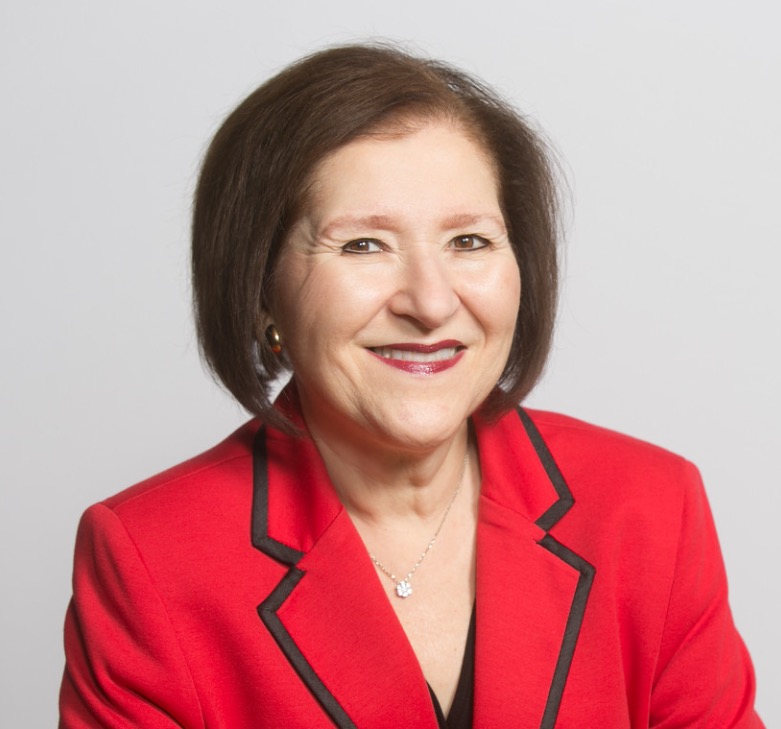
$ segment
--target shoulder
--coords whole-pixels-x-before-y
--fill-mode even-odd
[[[607,528],[611,523],[651,525],[660,532],[678,532],[687,511],[704,507],[707,503],[698,469],[687,459],[664,448],[616,431],[561,414],[538,410],[525,410],[566,482],[577,507],[571,516],[578,515],[587,522],[596,520]]]
[[[628,455],[654,460],[669,461],[683,460],[680,456],[662,447],[624,433],[567,415],[549,411],[524,408],[546,440],[558,443],[569,450],[574,449],[585,454],[592,453],[596,448],[603,452],[609,449],[617,454]]]
[[[719,552],[706,495],[697,468],[686,459],[663,448],[630,436],[559,414],[531,410],[527,412],[561,474],[572,500],[570,509],[551,530],[557,538],[574,550],[595,567],[600,576],[596,594],[637,607],[647,604],[657,607],[666,605],[675,575],[690,568],[693,560],[714,559],[720,564]],[[717,592],[721,589],[721,573],[715,569],[712,585]]]
[[[614,554],[634,554],[638,563],[663,562],[666,570],[671,571],[682,534],[712,532],[712,526],[707,499],[698,469],[685,458],[661,447],[630,436],[567,416],[529,409],[528,413],[561,473],[573,498],[574,507],[560,525],[560,529],[596,549],[605,549]]]
[[[76,540],[75,573],[84,571],[97,555],[102,555],[104,571],[122,574],[139,572],[156,589],[165,601],[200,590],[204,594],[225,574],[227,564],[234,575],[244,575],[252,571],[261,555],[252,546],[250,539],[250,518],[253,500],[253,444],[260,425],[257,421],[250,421],[217,445],[199,455],[120,492],[90,507],[81,518]]]
[[[573,473],[580,473],[584,470],[598,471],[604,476],[620,476],[624,478],[633,474],[638,478],[649,480],[664,478],[689,478],[696,469],[687,459],[662,447],[623,433],[562,414],[541,410],[525,409],[559,466]]]
[[[183,509],[190,513],[204,512],[217,502],[224,504],[236,499],[244,501],[251,496],[253,442],[260,425],[259,421],[251,420],[213,447],[196,456],[168,469],[103,500],[99,505],[113,512],[125,522],[132,522],[137,519],[149,520],[151,515],[159,514],[162,519],[174,513],[181,513]]]

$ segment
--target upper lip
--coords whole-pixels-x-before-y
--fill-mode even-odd
[[[426,344],[410,342],[400,343],[395,343],[370,347],[370,349],[376,349],[385,348],[394,350],[424,353],[430,353],[447,348],[454,348],[459,349],[464,347],[463,343],[457,340],[445,340],[431,344]]]

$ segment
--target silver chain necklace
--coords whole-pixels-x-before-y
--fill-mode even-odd
[[[403,579],[400,580],[389,570],[372,554],[369,555],[372,561],[380,571],[395,583],[395,592],[398,597],[404,599],[412,595],[413,589],[411,583],[412,577],[424,560],[432,548],[443,527],[448,515],[459,492],[463,483],[466,471],[468,459],[468,449],[464,459],[461,476],[454,492],[449,501],[438,526],[427,546],[418,559]]]

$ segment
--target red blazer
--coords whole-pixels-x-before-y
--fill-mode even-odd
[[[437,728],[426,681],[351,520],[336,497],[314,445],[250,422],[212,450],[88,509],[77,535],[73,597],[64,628],[67,660],[61,695],[61,727],[316,728],[320,727]],[[542,727],[577,729],[633,727],[762,727],[753,710],[754,680],[750,660],[731,620],[723,565],[711,516],[696,468],[659,448],[558,415],[518,410],[494,424],[475,422],[483,476],[477,538],[476,651],[474,726],[484,729]]]

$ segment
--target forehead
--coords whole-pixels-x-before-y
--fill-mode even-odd
[[[314,170],[304,214],[328,215],[347,212],[379,216],[419,212],[434,208],[438,214],[463,215],[487,208],[496,211],[499,206],[499,184],[495,164],[483,146],[460,126],[447,122],[431,122],[401,131],[385,131],[359,137],[329,154]]]

